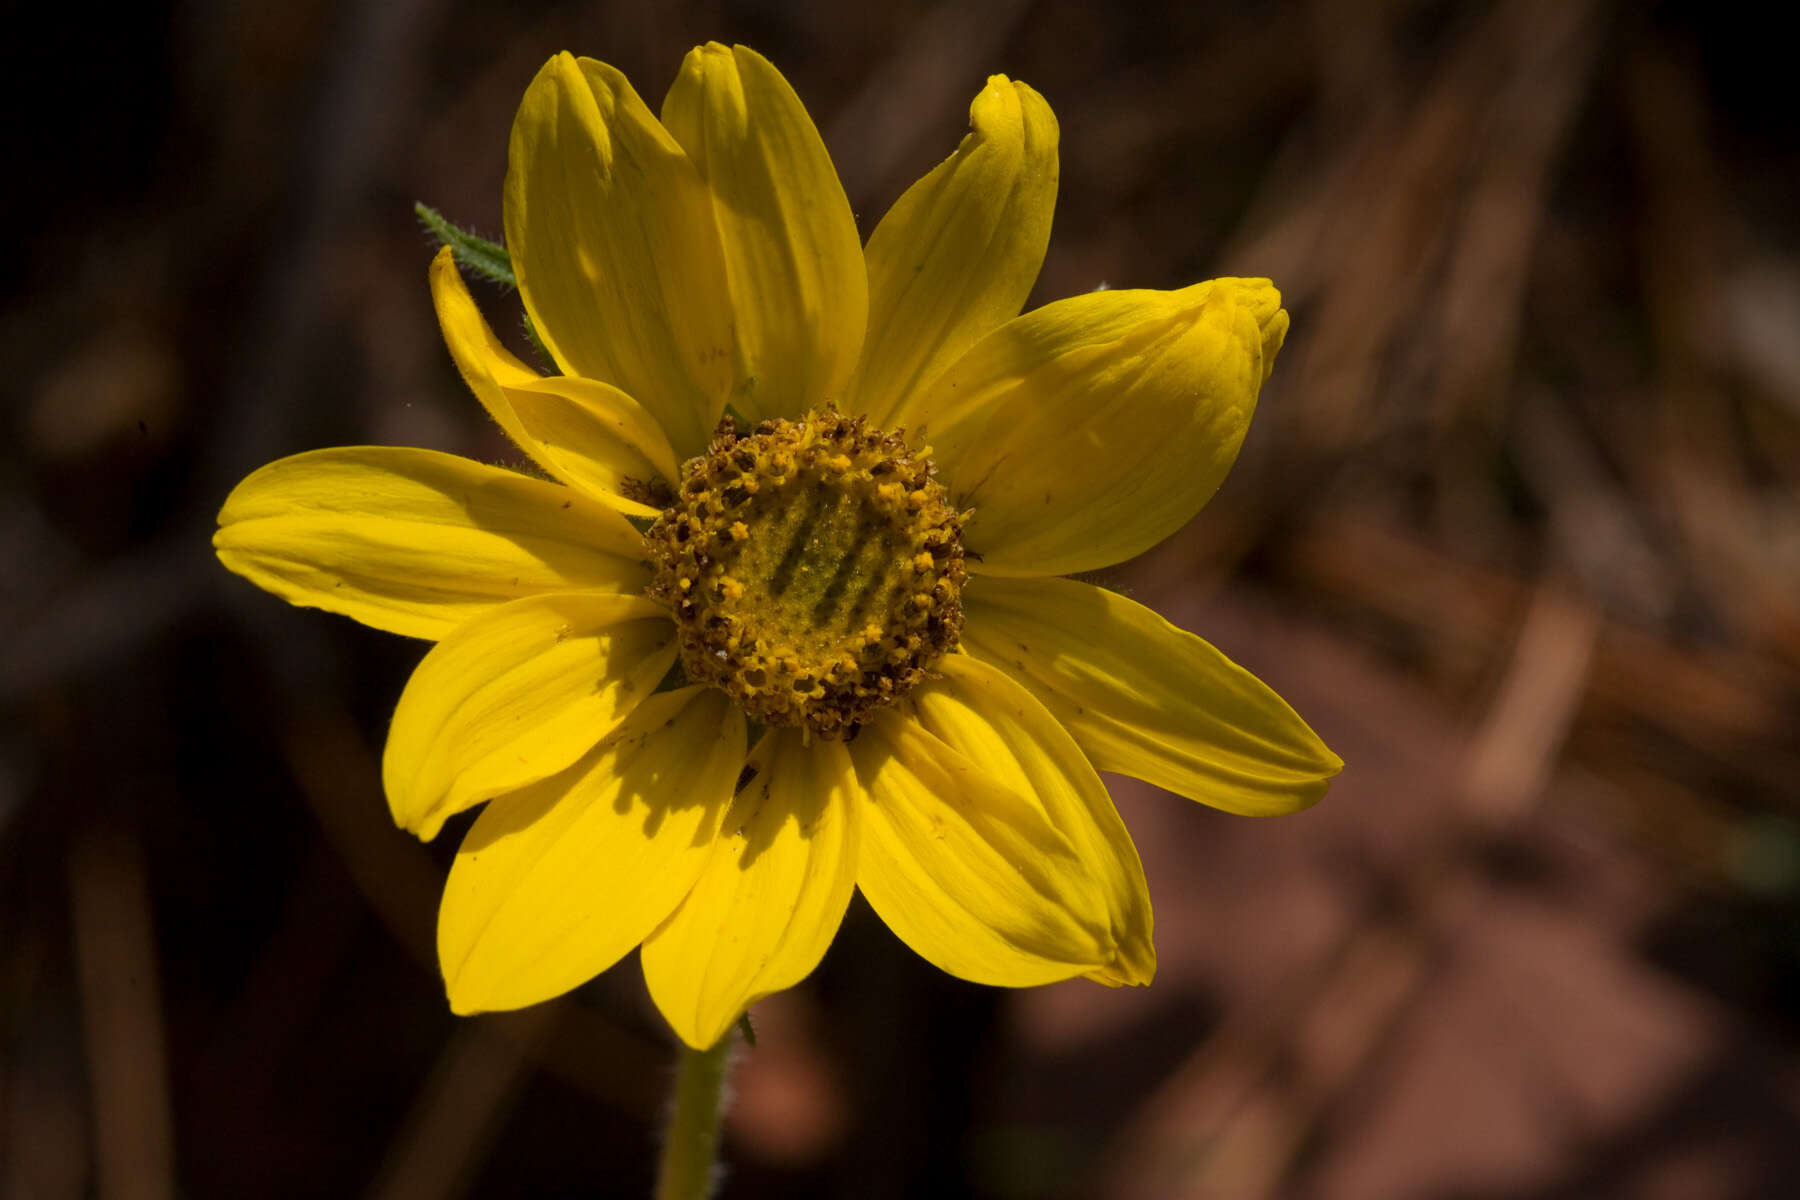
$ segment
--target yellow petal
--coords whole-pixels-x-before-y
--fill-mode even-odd
[[[679,1037],[698,1050],[714,1045],[752,1002],[803,980],[820,961],[839,927],[856,881],[858,809],[864,802],[843,742],[820,740],[805,747],[798,729],[771,730],[749,761],[754,773],[737,795],[703,873],[676,912],[643,943],[642,962],[650,994]]]
[[[539,379],[539,373],[518,360],[495,335],[472,298],[456,264],[452,249],[445,245],[434,257],[429,272],[430,287],[441,331],[462,378],[486,410],[515,444],[529,451],[530,437],[525,433],[503,392],[505,386],[527,384]]]
[[[445,340],[466,383],[511,440],[553,476],[630,515],[653,516],[660,510],[622,495],[625,480],[650,482],[659,478],[672,485],[678,477],[674,453],[657,419],[635,400],[607,383],[575,376],[542,377],[513,356],[494,334],[471,297],[447,246],[434,260],[431,271],[432,292]]]
[[[295,605],[323,608],[402,635],[436,639],[479,614],[521,597],[553,590],[639,591],[647,578],[641,539],[621,516],[568,488],[429,450],[352,446],[283,458],[254,472],[231,493],[220,513],[214,544],[223,565]]]
[[[975,673],[948,657],[944,679],[929,683],[864,727],[849,748],[871,802],[864,809],[857,883],[879,916],[916,952],[949,973],[975,982],[1026,987],[1084,974],[1113,972],[1144,977],[1152,967],[1148,903],[1120,884],[1142,876],[1135,859],[1093,852],[1112,835],[1100,826],[1098,802],[1085,791],[1099,782],[1073,745],[1055,747],[1052,719],[1003,714],[997,726],[972,713],[963,683]],[[1037,707],[1020,689],[1025,706]]]
[[[829,400],[839,404],[862,343],[867,317],[867,276],[853,214],[825,147],[799,98],[776,69],[753,50],[714,43],[690,51],[663,104],[662,120],[696,165],[709,188],[723,252],[736,333],[737,389],[730,402],[751,423],[774,417],[794,417]]]
[[[1264,816],[1294,812],[1318,801],[1343,764],[1276,693],[1213,647],[1125,597],[1086,584],[1062,579],[1008,580],[983,577],[965,590],[963,647],[969,654],[998,666],[1028,687],[1068,729],[1097,768],[1133,776],[1212,806],[1243,815]]]
[[[732,388],[731,312],[710,196],[686,153],[657,121],[620,73],[607,65],[563,53],[550,60],[528,88],[513,127],[505,192],[505,234],[522,297],[540,335],[565,374],[585,376],[616,386],[644,405],[658,420],[679,458],[701,451]]]
[[[529,785],[566,769],[615,728],[656,686],[676,657],[674,629],[664,610],[642,597],[558,592],[515,601],[455,629],[427,654],[408,682],[397,707],[384,753],[383,781],[395,822],[425,839],[434,837],[447,817],[480,802]]]
[[[1103,783],[1068,732],[1027,690],[1002,671],[965,655],[951,655],[940,662],[941,683],[917,692],[917,718],[923,727],[1014,791],[1035,796],[1053,825],[1067,839],[1104,901],[1116,954],[1093,975],[1111,983],[1148,984],[1155,968],[1150,900],[1137,850]]]
[[[877,425],[892,427],[907,398],[931,382],[978,340],[1019,313],[1037,277],[1048,241],[1057,185],[1059,127],[1046,102],[1030,87],[995,74],[970,105],[970,131],[954,154],[901,196],[875,229],[866,247],[869,281],[869,336],[848,409],[868,415]]]
[[[1288,324],[1276,291],[1264,280],[1219,279],[1174,292],[1101,291],[1050,304],[1004,325],[971,350],[901,414],[932,445],[942,476],[959,504],[975,509],[966,531],[973,571],[1007,576],[1068,574],[1107,566],[1147,550],[1187,522],[1218,489],[1238,452],[1263,380]]]
[[[461,845],[446,883],[438,928],[439,955],[452,1007],[458,1014],[518,1008],[560,995],[611,966],[671,912],[700,875],[744,756],[745,723],[741,713],[721,691],[692,687],[648,697],[609,737],[571,768],[522,791],[496,798],[477,818]]]
[[[600,381],[565,375],[505,388],[505,395],[530,439],[527,449],[555,475],[627,515],[656,517],[662,509],[624,495],[631,485],[661,481],[672,490],[680,477],[674,453],[659,424],[641,405],[621,391]]]

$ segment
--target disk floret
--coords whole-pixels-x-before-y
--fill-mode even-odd
[[[826,737],[844,737],[873,712],[908,692],[959,639],[962,623],[960,592],[966,576],[959,515],[938,480],[927,449],[909,450],[900,433],[870,428],[865,421],[825,407],[796,420],[767,420],[745,436],[723,421],[705,454],[686,463],[678,497],[645,534],[656,572],[647,594],[671,608],[678,626],[683,664],[690,681],[715,684],[736,696],[753,719],[772,725],[802,725]]]

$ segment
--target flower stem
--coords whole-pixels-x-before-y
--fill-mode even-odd
[[[655,1200],[704,1200],[712,1195],[720,1121],[734,1035],[729,1030],[711,1049],[700,1051],[684,1046],[678,1070],[675,1095],[661,1151]]]

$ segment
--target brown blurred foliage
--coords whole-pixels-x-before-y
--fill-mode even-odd
[[[389,825],[376,771],[388,711],[420,647],[283,605],[224,573],[207,546],[217,503],[254,466],[311,447],[377,441],[508,457],[451,370],[429,307],[415,198],[495,232],[512,107],[543,58],[564,47],[618,64],[654,102],[688,46],[712,38],[754,44],[785,70],[826,134],[865,233],[903,187],[956,144],[968,100],[990,70],[1032,82],[1062,119],[1062,195],[1038,302],[1101,285],[1172,287],[1216,273],[1272,276],[1294,326],[1235,474],[1198,522],[1113,578],[1278,685],[1350,764],[1319,809],[1272,823],[1233,819],[1118,781],[1157,899],[1161,978],[1141,993],[1071,984],[1015,996],[959,984],[920,964],[859,908],[815,980],[759,1008],[760,1043],[741,1062],[727,1196],[1778,1197],[1800,1176],[1800,447],[1800,142],[1783,51],[1732,7],[1567,0],[1276,0],[1246,5],[895,1],[863,9],[808,0],[604,4],[198,0],[104,16],[69,8],[20,16],[7,96],[5,226],[14,238],[0,311],[11,424],[0,466],[0,612],[0,1196],[644,1195],[670,1048],[629,961],[571,997],[531,1012],[459,1022],[446,1013],[432,955],[436,896],[454,835],[423,848]],[[497,325],[514,320],[516,297],[481,294]]]

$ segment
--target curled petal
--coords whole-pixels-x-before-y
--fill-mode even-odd
[[[1019,313],[1038,275],[1047,246],[1058,181],[1058,125],[1046,101],[1030,87],[995,74],[970,105],[970,130],[955,153],[902,195],[874,230],[866,249],[869,279],[869,336],[848,407],[885,427],[901,423],[904,404],[981,338]]]
[[[637,516],[654,516],[658,509],[626,496],[627,481],[650,482],[659,478],[672,486],[678,476],[675,455],[660,424],[650,412],[620,390],[600,381],[576,376],[543,377],[519,361],[494,334],[472,299],[447,246],[432,263],[431,287],[443,334],[463,379],[510,439],[550,474],[622,512]]]
[[[673,451],[661,428],[642,406],[618,389],[596,380],[564,375],[504,388],[505,396],[530,439],[528,450],[553,473],[621,512],[634,516],[655,517],[661,509],[631,496],[634,486],[660,482],[672,490],[680,476]]]
[[[1071,574],[1110,565],[1149,549],[1188,521],[1219,488],[1242,443],[1261,385],[1288,325],[1276,291],[1264,280],[1217,279],[1175,292],[1102,291],[1055,302],[1009,322],[974,347],[904,411],[903,419],[933,445],[937,464],[957,501],[975,510],[966,533],[975,571],[1006,576]]]
[[[489,414],[515,444],[529,451],[530,440],[503,394],[506,386],[530,383],[540,378],[539,373],[517,359],[498,339],[477,306],[460,273],[451,246],[441,247],[428,270],[431,292],[442,335],[465,382]]]

